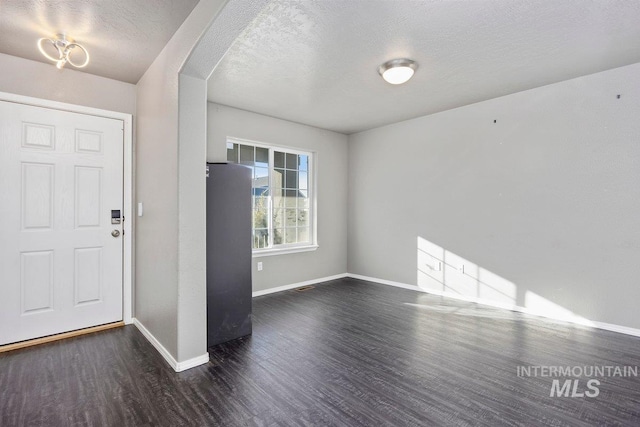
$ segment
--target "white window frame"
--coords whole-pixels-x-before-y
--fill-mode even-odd
[[[268,149],[269,153],[268,163],[269,177],[268,221],[269,239],[269,243],[270,247],[264,248],[252,248],[253,258],[303,252],[315,251],[319,246],[317,240],[317,204],[316,171],[317,153],[288,146],[272,144],[234,137],[228,136],[226,139],[226,147],[232,144],[248,145]],[[274,171],[275,167],[274,160],[274,151],[279,151],[299,155],[304,155],[308,156],[308,169],[307,174],[308,178],[310,235],[310,242],[282,244],[273,245],[273,205]],[[252,230],[253,228],[253,216],[252,218]]]

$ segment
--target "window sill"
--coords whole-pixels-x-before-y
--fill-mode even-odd
[[[317,250],[319,246],[316,244],[312,245],[292,247],[261,250],[257,251],[253,251],[252,257],[256,258],[268,256],[283,255],[297,253],[305,252],[309,252]]]

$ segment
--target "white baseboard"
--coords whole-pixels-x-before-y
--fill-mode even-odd
[[[427,290],[416,286],[388,280],[355,274],[347,273],[346,276],[353,278],[372,282],[430,294],[478,304],[492,307],[515,311],[559,321],[606,330],[633,336],[640,337],[640,329],[585,319],[570,319],[562,317],[554,317],[522,306],[503,304],[494,301],[443,291]]]
[[[594,327],[601,329],[619,333],[640,337],[640,329],[638,329],[612,324],[601,322],[596,321],[592,321]]]
[[[179,363],[171,354],[155,337],[137,318],[133,318],[133,323],[147,339],[156,349],[176,372],[180,372],[209,362],[209,354],[207,353],[187,360]]]
[[[210,359],[209,353],[205,353],[205,354],[192,358],[182,362],[177,362],[176,366],[172,368],[177,372],[180,372],[208,363]]]
[[[417,286],[388,280],[375,278],[367,276],[359,275],[357,274],[347,273],[347,277],[361,280],[368,281],[391,286],[412,290],[420,292],[424,292],[425,291]]]
[[[348,276],[346,272],[338,275],[330,276],[322,278],[314,279],[302,282],[281,286],[258,291],[252,292],[252,297],[256,297],[279,292],[285,291],[315,284],[329,281],[344,278]]]

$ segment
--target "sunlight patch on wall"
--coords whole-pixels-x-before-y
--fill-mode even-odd
[[[418,286],[427,291],[438,293],[446,292],[469,298],[490,300],[494,304],[506,306],[516,306],[516,294],[517,288],[515,284],[490,271],[483,268],[421,237],[417,237],[417,280]]]
[[[526,291],[525,298],[525,308],[527,313],[539,315],[551,318],[589,326],[593,326],[593,322],[575,314],[571,311],[530,291]]]
[[[421,237],[417,237],[417,283],[420,288],[429,293],[453,297],[459,299],[507,309],[588,326],[594,326],[592,322],[553,302],[529,290],[524,291],[524,301],[517,302],[517,286],[512,282],[484,268]]]

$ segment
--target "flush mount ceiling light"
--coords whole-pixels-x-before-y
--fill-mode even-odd
[[[417,67],[417,63],[415,61],[408,59],[403,58],[399,59],[394,59],[386,62],[378,67],[378,71],[384,80],[391,84],[397,85],[407,82],[413,75]]]
[[[62,69],[66,63],[68,63],[77,68],[84,68],[89,62],[89,55],[86,49],[80,44],[73,42],[73,40],[67,39],[64,34],[58,34],[56,37],[51,39],[47,38],[42,38],[38,40],[38,47],[41,53],[48,59],[56,63],[57,69]],[[72,61],[70,55],[73,49],[77,48],[84,54],[85,59],[83,63],[76,63]],[[57,53],[57,57],[49,54],[45,51],[45,47],[52,45]]]

